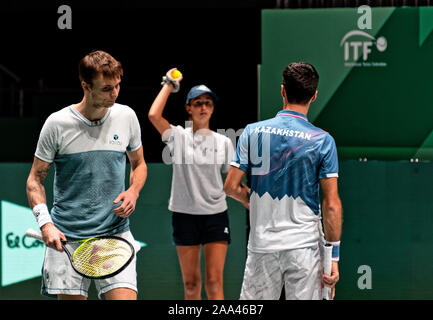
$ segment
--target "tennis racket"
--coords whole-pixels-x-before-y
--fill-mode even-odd
[[[76,272],[84,277],[92,279],[102,279],[114,276],[126,268],[133,259],[135,252],[134,247],[126,240],[122,238],[114,236],[101,236],[77,241],[62,241],[62,246],[69,259],[72,266]],[[41,233],[32,229],[28,229],[26,233],[27,236],[43,241]]]

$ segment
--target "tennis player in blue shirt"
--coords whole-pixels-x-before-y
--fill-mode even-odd
[[[244,204],[250,211],[250,231],[248,245],[248,253],[240,299],[279,299],[283,286],[285,287],[286,299],[322,299],[322,286],[333,287],[332,297],[335,295],[335,285],[339,278],[338,266],[340,239],[342,224],[342,209],[338,191],[338,162],[336,146],[334,140],[328,132],[316,127],[308,121],[307,115],[310,105],[317,98],[318,73],[312,65],[302,62],[288,64],[283,73],[283,82],[281,89],[284,104],[283,109],[273,118],[248,125],[239,139],[236,151],[225,184],[225,190],[228,195]],[[323,275],[321,247],[326,241],[333,246],[333,258],[331,275]],[[251,190],[240,184],[246,173],[251,173]],[[323,194],[322,206],[320,206],[319,190],[320,186]]]

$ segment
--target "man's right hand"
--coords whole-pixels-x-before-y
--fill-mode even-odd
[[[41,227],[42,236],[46,246],[57,250],[59,251],[63,251],[62,244],[61,246],[61,241],[66,241],[66,238],[64,234],[59,230],[55,227],[53,223],[50,222],[45,224]]]

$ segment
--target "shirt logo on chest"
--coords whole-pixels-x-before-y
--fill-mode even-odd
[[[116,134],[115,134],[111,137],[113,138],[109,140],[109,144],[113,145],[117,145],[121,146],[122,144],[121,140],[120,142],[119,140],[119,136]]]

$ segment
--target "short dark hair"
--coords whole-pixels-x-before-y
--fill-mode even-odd
[[[109,54],[100,50],[96,50],[98,51],[93,51],[80,60],[79,65],[79,76],[80,80],[92,85],[92,80],[100,73],[102,73],[104,77],[110,78],[114,78],[119,77],[123,75],[123,69],[121,63],[115,59]]]
[[[283,85],[286,93],[287,99],[289,103],[293,103],[306,104],[314,95],[316,91],[318,84],[319,76],[315,68],[311,64],[304,62],[293,62],[287,66],[284,70],[282,75],[283,79]]]

